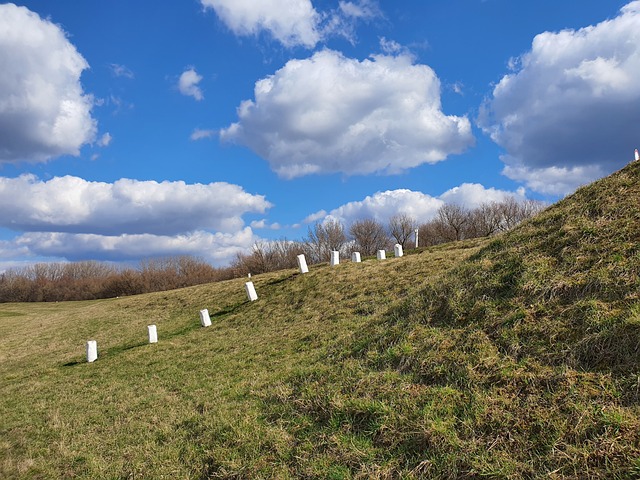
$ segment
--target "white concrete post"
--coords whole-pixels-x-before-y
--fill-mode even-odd
[[[308,269],[306,261],[305,256],[304,254],[297,255],[297,259],[300,271],[302,274],[307,273],[308,273],[309,269]]]
[[[353,252],[351,258],[352,262],[359,263],[361,262],[361,257],[360,252]]]
[[[403,255],[403,250],[402,245],[398,244],[395,244],[394,249],[394,254],[396,258],[404,256]]]
[[[251,273],[248,273],[248,278],[251,278]]]
[[[91,341],[87,341],[86,348],[87,358],[87,362],[89,363],[93,362],[97,359],[98,355],[97,348],[97,341],[93,340],[89,340]]]
[[[636,150],[635,148],[634,157],[636,161],[640,160],[640,154],[637,148]]]
[[[339,251],[331,251],[330,264],[332,266],[337,266],[339,263]]]
[[[417,249],[419,245],[419,229],[415,229],[415,248]]]
[[[246,292],[248,297],[249,301],[254,301],[258,299],[258,298],[253,282],[246,282],[245,285]]]
[[[211,322],[209,314],[208,309],[202,309],[204,310],[200,310],[200,316],[201,324],[203,327],[207,327],[211,326]]]
[[[380,260],[385,260],[386,258],[386,251],[384,250],[378,250],[377,253],[377,259]]]
[[[157,329],[156,325],[148,325],[148,333],[149,343],[156,343],[158,342]]]

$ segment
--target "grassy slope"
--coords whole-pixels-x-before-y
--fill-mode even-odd
[[[442,246],[403,258],[314,268],[305,276],[288,271],[254,277],[260,300],[246,303],[241,280],[169,292],[97,302],[0,306],[0,477],[171,478],[631,478],[640,477],[640,297],[640,161],[580,191],[510,233],[488,242],[472,242]],[[83,363],[83,343],[90,338],[98,339],[99,361],[91,365]],[[160,344],[145,345],[146,324],[158,323]],[[199,328],[197,311],[208,306],[214,325],[208,329]]]
[[[345,357],[361,362],[361,398],[373,398],[395,408],[377,417],[384,428],[376,428],[370,437],[375,444],[386,446],[418,476],[446,478],[484,476],[503,478],[640,478],[640,161],[609,177],[582,189],[514,231],[495,240],[477,254],[429,284],[419,294],[380,319],[370,322],[358,335],[359,341],[345,346]],[[416,401],[409,405],[392,404],[400,398],[393,386],[396,371],[411,379]],[[332,407],[323,415],[333,417]]]
[[[313,445],[299,445],[295,430],[271,416],[281,408],[271,400],[290,378],[298,378],[301,372],[320,365],[324,368],[333,362],[330,346],[385,312],[419,283],[473,252],[478,242],[447,246],[400,259],[315,267],[304,277],[292,270],[253,277],[260,298],[257,302],[247,303],[242,279],[175,291],[100,301],[47,304],[0,304],[0,478],[173,478],[296,477],[305,472],[323,477],[328,464],[340,461],[331,457],[297,458],[299,449],[313,451]],[[90,338],[98,341],[99,360],[93,364],[85,364],[84,343]],[[160,342],[155,345],[146,345],[146,324],[157,323]],[[198,312],[208,307],[214,324],[205,330],[199,326]]]

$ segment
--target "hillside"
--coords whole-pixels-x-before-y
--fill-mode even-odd
[[[90,302],[0,305],[0,478],[637,478],[640,474],[640,204],[640,161],[611,176],[582,189],[511,232],[488,241],[472,241],[433,247],[399,259],[315,267],[305,276],[291,270],[253,277],[259,300],[247,303],[241,279],[168,292]],[[99,360],[91,365],[84,362],[84,341],[98,340]],[[146,324],[157,323],[160,343],[146,345]],[[205,330],[199,326],[198,312],[208,307],[214,324]]]

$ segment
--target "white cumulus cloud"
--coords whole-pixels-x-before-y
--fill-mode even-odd
[[[554,196],[561,196],[574,191],[579,187],[587,184],[596,179],[607,175],[608,171],[600,165],[590,165],[566,167],[560,167],[554,166],[539,168],[531,168],[521,165],[517,166],[506,165],[502,172],[508,177],[514,180],[523,182],[533,191]]]
[[[370,218],[386,225],[391,217],[397,214],[406,214],[415,219],[421,224],[434,218],[441,207],[446,204],[456,204],[468,209],[473,209],[484,203],[499,202],[511,198],[525,200],[524,188],[514,192],[492,188],[487,188],[480,184],[465,183],[448,190],[436,197],[417,191],[406,189],[401,189],[378,192],[359,201],[350,202],[328,212],[322,210],[308,216],[303,223],[311,223],[329,218],[339,220],[347,228],[355,221]]]
[[[393,174],[422,164],[442,161],[449,155],[462,152],[474,143],[469,120],[465,117],[447,116],[441,110],[440,80],[429,66],[414,64],[410,55],[378,55],[362,61],[348,58],[333,50],[323,50],[304,60],[291,60],[274,74],[257,82],[255,86],[255,99],[243,101],[238,110],[239,121],[220,131],[221,139],[236,142],[247,146],[270,163],[273,170],[281,177],[292,178],[314,173],[368,174],[378,172]]]
[[[314,8],[310,0],[262,0],[258,2],[251,0],[201,0],[202,5],[206,8],[212,8],[225,25],[237,35],[257,35],[262,31],[267,31],[278,41],[288,47],[300,45],[312,48],[321,39],[321,34],[318,28],[321,20],[320,14]]]
[[[332,36],[342,36],[353,43],[355,26],[358,22],[367,21],[382,16],[376,0],[339,1],[337,8],[321,11],[317,11],[310,0],[262,0],[258,2],[250,0],[200,0],[203,7],[213,9],[219,18],[236,36],[259,36],[263,31],[286,47],[302,46],[308,48],[313,48],[319,43]]]
[[[10,243],[10,250],[33,256],[53,258],[61,258],[71,261],[85,260],[126,261],[159,256],[191,255],[201,257],[218,266],[226,265],[232,260],[237,252],[248,250],[258,239],[249,226],[237,231],[229,233],[198,231],[173,236],[146,234],[127,234],[111,236],[92,234],[76,234],[56,232],[28,232],[9,242],[4,242],[6,247]],[[6,262],[0,262],[1,267]]]
[[[178,82],[178,88],[181,93],[186,96],[191,96],[198,101],[205,99],[201,89],[198,84],[200,83],[203,77],[196,72],[194,68],[189,68],[180,75]]]
[[[27,161],[42,161],[65,154],[78,155],[82,145],[92,142],[96,136],[97,124],[91,115],[93,97],[84,93],[80,80],[81,73],[89,65],[69,41],[61,28],[24,7],[9,3],[0,5],[0,96],[0,162]]]
[[[640,0],[625,5],[616,17],[582,29],[540,33],[534,38],[531,49],[512,63],[514,72],[504,76],[494,88],[492,97],[486,102],[479,118],[480,126],[507,152],[502,158],[506,165],[503,173],[513,179],[525,182],[530,189],[546,193],[568,193],[580,185],[615,170],[632,158],[631,153],[638,142],[638,126],[640,122],[640,83],[637,76],[640,71]]]
[[[57,177],[43,182],[30,174],[14,178],[0,177],[0,226],[17,231],[78,233],[106,235],[138,234],[173,235],[203,229],[208,229],[226,233],[236,232],[244,227],[243,214],[251,212],[264,213],[271,205],[263,196],[249,194],[239,186],[222,182],[206,184],[187,184],[181,181],[169,182],[144,181],[121,179],[113,183],[92,182],[73,176]]]
[[[456,204],[468,209],[472,209],[477,207],[484,203],[502,202],[510,198],[515,198],[521,200],[525,200],[525,189],[521,187],[515,192],[500,190],[493,187],[487,188],[480,184],[474,183],[464,183],[459,186],[451,188],[438,197],[442,201],[447,204]]]

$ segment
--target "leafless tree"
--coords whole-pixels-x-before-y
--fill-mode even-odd
[[[500,211],[500,204],[496,202],[482,204],[478,207],[468,212],[468,221],[465,227],[464,238],[474,238],[491,236],[499,232],[501,227],[502,219]]]
[[[521,204],[521,222],[536,215],[546,208],[547,204],[545,202],[529,199],[525,199]]]
[[[456,241],[464,238],[464,230],[469,220],[469,215],[466,209],[456,204],[444,204],[438,211],[437,218],[440,224],[442,237],[449,241]]]
[[[434,219],[419,226],[419,246],[428,246],[437,245],[449,241],[448,239],[442,236],[443,229],[441,224],[438,219]]]
[[[302,249],[301,243],[290,241],[286,239],[281,240],[256,242],[249,254],[238,253],[233,263],[233,267],[239,270],[240,274],[244,276],[248,273],[256,274],[295,267],[297,263],[296,257]]]
[[[77,262],[71,262],[63,265],[63,278],[70,280],[80,280],[90,278],[105,278],[118,272],[117,269],[112,265],[95,261],[81,261]]]
[[[511,197],[499,203],[501,222],[500,231],[506,231],[511,229],[519,223],[520,213],[520,206],[518,202],[515,198]]]
[[[390,218],[388,227],[390,236],[399,244],[404,248],[405,248],[409,240],[414,233],[416,226],[416,222],[414,218],[404,213],[402,214],[396,214]]]
[[[528,199],[520,202],[514,197],[510,197],[499,204],[501,219],[501,230],[506,231],[511,229],[526,219],[530,218],[542,210],[546,205],[542,202]]]
[[[316,223],[313,228],[309,227],[307,236],[304,242],[306,244],[305,253],[309,256],[308,260],[312,263],[318,263],[328,261],[330,256],[330,251],[340,251],[345,244],[347,239],[342,223],[334,219],[330,218],[321,223]]]
[[[388,242],[388,238],[383,225],[375,220],[370,218],[356,221],[350,227],[349,232],[355,242],[354,249],[363,255],[367,256],[374,255],[380,249],[385,248]]]

